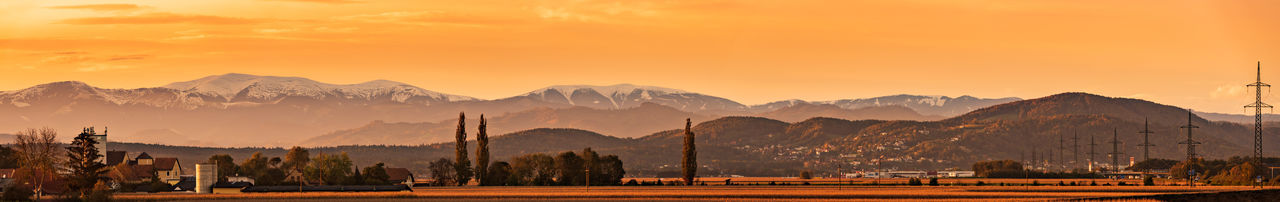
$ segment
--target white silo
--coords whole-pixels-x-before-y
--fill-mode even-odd
[[[212,193],[212,188],[213,184],[217,182],[217,168],[216,164],[210,163],[200,163],[196,165],[196,193]]]

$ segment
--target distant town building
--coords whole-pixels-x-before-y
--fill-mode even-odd
[[[414,185],[415,179],[412,173],[408,169],[404,168],[385,168],[386,173],[389,177],[389,182],[393,184],[402,184],[412,186]]]

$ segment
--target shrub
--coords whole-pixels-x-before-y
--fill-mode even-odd
[[[1070,186],[1077,186],[1078,185],[1077,182],[1074,181],[1070,183]]]
[[[803,182],[802,186],[803,185],[811,185],[810,182]]]
[[[630,180],[623,185],[632,186],[639,185],[639,184],[636,179],[632,179]]]
[[[938,178],[930,178],[929,182],[929,186],[939,186]]]
[[[923,184],[920,179],[916,178],[912,178],[908,180],[908,185],[913,186],[918,186],[923,185]]]
[[[167,192],[172,190],[172,188],[170,184],[162,182],[156,181],[154,181],[148,185],[148,192],[154,193],[157,192]]]
[[[1124,186],[1128,185],[1124,182],[1118,182],[1118,184],[1116,185],[1120,186]]]
[[[975,185],[978,186],[984,186],[985,184],[985,182],[981,181],[977,181]]]
[[[31,198],[34,194],[33,190],[30,188],[19,186],[18,183],[14,183],[6,188],[5,186],[5,191],[0,199],[0,200],[5,201],[31,201]]]
[[[1066,182],[1065,184],[1063,181],[1059,181],[1058,186],[1066,186]]]
[[[1099,185],[1095,182],[1097,181],[1091,181],[1090,186],[1097,186]]]
[[[801,171],[799,178],[802,179],[812,179],[811,173],[808,171],[803,171],[802,173]]]
[[[1041,184],[1037,181],[1039,180],[1033,180],[1032,184],[1030,185],[1034,186],[1038,186]]]
[[[1153,178],[1154,177],[1146,176],[1148,177],[1144,177],[1143,184],[1143,186],[1154,186],[1155,184]]]

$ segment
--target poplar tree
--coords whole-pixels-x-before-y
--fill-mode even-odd
[[[456,155],[455,162],[455,172],[457,176],[457,185],[460,186],[465,185],[471,178],[472,174],[470,160],[467,154],[467,147],[465,127],[465,114],[461,112],[458,121],[458,125],[456,135],[456,144],[455,151]]]
[[[686,119],[686,126],[684,136],[684,141],[683,156],[681,164],[683,177],[686,185],[693,185],[696,175],[697,165],[696,161],[695,136],[691,129],[691,119]]]
[[[489,157],[488,139],[486,129],[486,121],[483,114],[481,113],[477,136],[477,149],[476,153],[477,157],[476,172],[476,180],[482,185],[490,185],[488,182],[487,177]]]

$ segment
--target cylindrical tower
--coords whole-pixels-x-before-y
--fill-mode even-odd
[[[216,164],[210,163],[200,163],[196,165],[196,193],[212,193],[212,187],[215,182],[217,182],[217,168]]]

